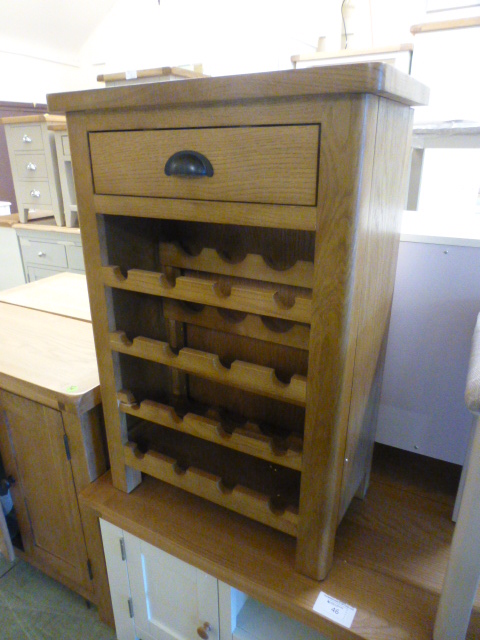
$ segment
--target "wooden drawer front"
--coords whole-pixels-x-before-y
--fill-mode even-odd
[[[65,246],[68,264],[69,269],[73,269],[85,271],[85,265],[84,261],[83,250],[81,246],[73,245],[67,245]]]
[[[15,163],[17,170],[18,179],[47,179],[48,175],[45,156],[42,154],[16,154],[15,159]]]
[[[51,205],[51,197],[50,188],[48,182],[39,182],[29,181],[29,182],[20,182],[20,197],[22,203],[28,203],[34,206]]]
[[[27,151],[40,150],[44,149],[44,145],[41,125],[31,124],[33,125],[12,125],[7,128],[7,134],[9,143],[15,151]]]
[[[319,141],[319,125],[293,125],[292,126],[213,128],[181,130],[105,132],[90,134],[91,157],[96,194],[140,196],[315,206],[316,202]],[[167,176],[164,170],[166,162],[173,154],[183,150],[194,151],[206,156],[213,166],[214,173],[212,177],[191,178]]]
[[[70,156],[71,154],[70,150],[68,134],[66,132],[65,134],[61,136],[62,147],[64,155],[66,156]]]
[[[66,246],[52,242],[42,242],[32,241],[25,238],[21,238],[21,245],[24,262],[47,266],[67,267],[67,261],[65,247]]]

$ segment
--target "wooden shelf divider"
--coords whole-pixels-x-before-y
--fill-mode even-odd
[[[311,315],[311,297],[304,294],[296,296],[293,301],[284,301],[278,292],[257,287],[236,284],[231,286],[227,292],[219,286],[217,282],[207,279],[196,278],[183,276],[177,277],[173,285],[164,274],[136,269],[130,269],[125,277],[119,266],[107,266],[102,268],[104,284],[111,287],[170,298],[182,300],[193,303],[225,308],[290,320],[303,323],[310,323]]]
[[[233,263],[223,258],[215,249],[203,248],[198,255],[190,255],[177,243],[160,243],[159,251],[161,264],[181,268],[245,278],[261,281],[307,288],[313,288],[313,273],[314,267],[313,262],[299,261],[287,269],[276,269],[268,264],[262,255],[254,254],[247,254],[243,260]]]
[[[308,325],[246,313],[238,312],[203,305],[200,309],[194,309],[177,300],[165,299],[163,305],[164,317],[167,319],[212,329],[223,332],[265,341],[304,350],[308,350],[310,335],[310,329]]]
[[[134,443],[129,443],[124,446],[124,458],[127,465],[144,473],[220,505],[293,536],[297,535],[298,517],[298,511],[295,507],[291,506],[278,510],[271,506],[271,502],[268,496],[239,485],[232,488],[226,487],[219,476],[190,466],[185,470],[180,468],[175,460],[161,453],[149,450],[145,454],[139,453]]]
[[[120,411],[140,419],[182,432],[267,461],[277,465],[301,471],[302,465],[302,439],[295,435],[291,435],[283,440],[277,440],[262,433],[258,425],[250,421],[228,433],[222,426],[221,421],[189,412],[181,418],[176,412],[174,407],[147,399],[137,403],[133,395],[128,390],[123,390],[117,393]]]
[[[225,367],[221,362],[218,355],[204,352],[189,348],[182,348],[177,354],[173,351],[168,343],[140,336],[130,341],[123,330],[110,333],[110,347],[115,351],[165,365],[227,385],[286,402],[305,407],[306,399],[306,377],[294,374],[288,383],[284,383],[276,377],[274,369],[237,360],[232,363],[230,368]]]

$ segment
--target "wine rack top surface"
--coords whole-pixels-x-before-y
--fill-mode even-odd
[[[387,97],[409,105],[422,105],[428,102],[429,89],[416,80],[385,63],[366,63],[360,64],[313,68],[211,78],[203,78],[177,83],[153,83],[140,85],[53,94],[46,96],[50,112],[64,112],[106,109],[124,109],[138,106],[151,107],[208,103],[219,101],[226,102],[272,98],[296,97],[348,93],[370,93]]]

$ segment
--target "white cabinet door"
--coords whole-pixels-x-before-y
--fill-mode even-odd
[[[191,640],[202,636],[211,640],[219,640],[218,583],[216,579],[155,547],[129,534],[124,532],[129,577],[133,606],[135,633],[143,640]]]
[[[100,524],[110,591],[116,631],[118,640],[136,640],[132,610],[132,605],[125,551],[123,530],[100,518]]]

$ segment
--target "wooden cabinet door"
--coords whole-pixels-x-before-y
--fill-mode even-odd
[[[218,581],[207,574],[128,533],[124,532],[128,571],[132,599],[136,635],[143,640],[190,640],[201,637],[197,633],[197,629],[204,627],[209,640],[219,640]]]
[[[0,444],[2,456],[7,473],[16,479],[16,483],[11,489],[25,552],[38,567],[48,569],[75,583],[89,588],[88,561],[76,494],[61,413],[52,409],[4,391],[0,391]]]

